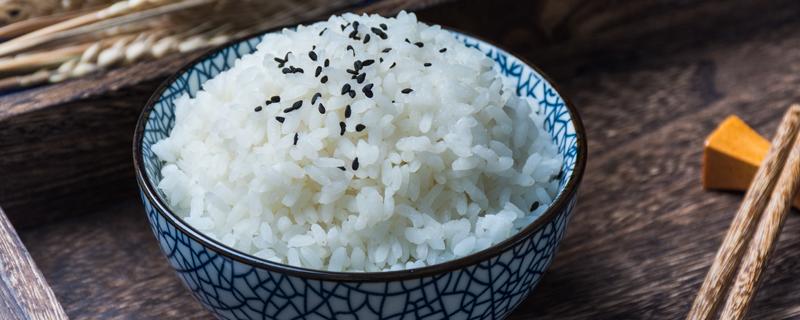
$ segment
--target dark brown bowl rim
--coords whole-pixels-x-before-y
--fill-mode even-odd
[[[141,150],[145,128],[150,112],[168,87],[183,74],[197,64],[231,46],[261,35],[300,25],[305,25],[323,20],[315,20],[296,24],[280,26],[239,38],[213,48],[181,67],[178,71],[162,82],[150,97],[140,115],[136,125],[133,142],[133,159],[138,185],[152,206],[174,227],[216,253],[245,264],[270,271],[308,279],[334,281],[361,282],[377,282],[400,281],[438,275],[478,264],[499,255],[528,238],[537,230],[567,208],[570,200],[575,196],[584,172],[587,159],[587,145],[585,129],[575,106],[554,81],[539,68],[522,57],[478,36],[452,28],[444,28],[481,41],[506,52],[519,60],[535,71],[557,91],[568,110],[576,133],[578,152],[573,171],[564,189],[546,211],[529,225],[509,238],[484,250],[460,258],[429,266],[405,270],[378,272],[338,272],[297,267],[262,259],[229,247],[199,232],[172,212],[157,192],[145,174],[143,154]]]

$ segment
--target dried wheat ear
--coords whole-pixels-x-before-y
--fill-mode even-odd
[[[99,71],[143,61],[158,59],[171,54],[192,51],[221,44],[233,38],[272,27],[323,16],[357,4],[359,0],[131,0],[123,1],[87,0],[0,0],[0,38],[9,40],[0,43],[0,90],[25,87],[50,82],[57,82]]]

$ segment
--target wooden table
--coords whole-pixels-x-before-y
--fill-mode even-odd
[[[737,114],[767,136],[771,136],[783,111],[792,102],[800,102],[800,18],[800,3],[793,1],[706,1],[699,5],[681,1],[617,1],[618,8],[600,10],[612,1],[498,1],[514,8],[502,10],[488,7],[484,1],[470,0],[436,7],[417,13],[422,19],[463,29],[496,41],[531,60],[552,75],[579,108],[589,136],[589,160],[576,211],[555,262],[531,297],[514,313],[511,319],[621,319],[642,318],[675,319],[685,315],[741,198],[740,194],[702,191],[699,176],[703,138],[728,114]],[[66,219],[18,231],[70,318],[178,319],[211,317],[189,295],[169,268],[147,226],[134,187],[135,180],[126,178],[123,196],[112,198],[115,203]],[[753,319],[800,317],[800,216],[790,215],[774,257],[750,314]],[[132,92],[150,92],[153,82],[136,87]],[[549,12],[542,17],[532,12]]]

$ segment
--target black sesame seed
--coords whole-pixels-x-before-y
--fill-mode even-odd
[[[443,53],[447,51],[447,48],[443,48],[438,51],[441,53]]]
[[[388,28],[386,24],[384,23],[382,23],[378,25],[384,30],[387,30]]]
[[[345,24],[340,25],[342,31],[343,31],[351,24],[349,23]]]
[[[346,83],[347,84],[344,84],[341,90],[341,94],[343,95],[348,93],[351,89],[351,88],[350,84]]]
[[[301,68],[296,68],[294,69],[295,73],[304,73],[304,70]]]
[[[286,118],[278,116],[274,118],[276,119],[276,120],[281,123],[284,123],[285,119]]]
[[[356,93],[355,90],[352,90],[348,93],[351,98],[355,98]]]
[[[361,84],[362,83],[363,83],[365,79],[366,73],[362,73],[356,77],[357,83]]]
[[[351,38],[355,39],[358,33],[358,31],[356,30],[354,30],[349,33],[348,37]]]
[[[288,74],[292,72],[293,71],[289,68],[283,68],[282,71],[283,74]]]
[[[280,68],[284,67],[285,63],[288,62],[288,55],[292,52],[290,51],[286,53],[284,57],[281,61],[279,65]]]
[[[280,97],[276,95],[276,96],[271,97],[270,100],[273,104],[274,103],[280,102]]]
[[[374,60],[372,59],[368,59],[363,61],[362,60],[362,65],[364,66],[368,66],[373,64],[374,62]]]
[[[330,63],[329,59],[326,58],[324,62],[324,67],[328,67]]]
[[[325,83],[328,81],[328,77],[327,76],[323,76],[320,80],[320,82],[324,84]]]
[[[413,44],[415,45],[420,48],[421,48],[425,45],[421,42],[417,42]]]
[[[309,51],[308,56],[309,54],[309,58],[313,61],[317,61],[317,54],[313,51]]]
[[[396,66],[396,62],[393,62],[391,66],[389,67],[390,69],[395,67]]]
[[[315,71],[315,77],[317,77],[321,74],[322,68],[323,67],[317,66],[316,70]]]
[[[368,99],[373,97],[373,93],[372,90],[373,84],[370,83],[363,87],[362,91]]]
[[[373,27],[372,26],[371,31],[382,39],[386,40],[388,36],[387,35],[383,30]]]
[[[294,102],[292,106],[288,108],[284,109],[284,111],[282,112],[286,113],[294,111],[301,108],[303,104],[303,101],[301,100],[297,100],[299,101]]]
[[[379,59],[380,64],[381,63],[385,60],[381,57]]]
[[[391,51],[393,49],[391,48],[386,48],[382,50],[383,53],[387,53]]]
[[[539,201],[535,201],[531,206],[529,211],[531,211],[531,212],[536,210],[540,206],[540,202]]]
[[[357,157],[355,158],[354,159],[352,163],[352,169],[354,170],[358,170],[359,166],[359,162]]]
[[[357,30],[359,26],[359,22],[358,21],[354,21],[353,24],[353,29],[356,30]]]
[[[311,104],[315,104],[317,99],[321,97],[321,93],[318,92],[313,95],[311,100]]]
[[[344,115],[346,119],[350,117],[352,112],[351,107],[350,105],[347,105],[344,112]]]
[[[365,125],[361,124],[357,124],[355,128],[357,132],[361,132],[362,131],[366,128]]]
[[[363,43],[366,44],[370,41],[370,35],[368,34],[367,33],[364,37]]]
[[[351,69],[347,69],[346,72],[351,74],[353,75],[357,75],[358,73],[358,71]]]
[[[322,103],[320,103],[318,107],[318,110],[320,114],[325,114],[326,110],[326,109]]]
[[[352,45],[348,45],[346,48],[346,50],[352,51],[353,55],[354,57],[356,53],[355,52],[354,47],[353,49]]]
[[[393,104],[397,102],[394,100],[391,101]]]
[[[319,34],[319,36],[322,36],[327,29],[327,27],[324,28],[324,30],[323,28]]]
[[[258,112],[262,111],[262,107],[260,106],[258,106],[253,109],[255,110],[253,111]]]
[[[297,145],[297,144],[299,137],[298,133],[295,133],[293,140],[293,145]]]
[[[339,123],[340,127],[340,135],[343,136],[345,132],[346,128],[346,126],[345,122],[341,122]]]
[[[409,88],[405,88],[407,89],[403,89],[401,92],[404,94],[408,94],[414,91],[412,90],[414,89]]]
[[[342,171],[346,171],[346,168],[344,166],[343,166],[336,167]]]
[[[429,67],[433,64],[429,63],[424,63],[423,65],[426,67]]]
[[[356,70],[360,70],[363,66],[363,62],[359,60],[357,60],[354,62],[354,66]]]
[[[406,38],[403,40],[407,43],[411,43],[409,39],[407,38]]]

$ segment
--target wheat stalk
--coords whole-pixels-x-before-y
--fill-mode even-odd
[[[91,8],[85,9],[59,13],[45,16],[38,16],[0,27],[0,38],[6,38],[4,39],[12,38],[40,29],[46,26],[62,22],[93,10],[97,10],[97,8]]]
[[[135,1],[131,0],[118,2],[108,7],[84,14],[29,33],[0,44],[0,56],[4,56],[48,42],[70,37],[103,30],[112,27],[139,21],[168,13],[172,10],[180,10],[209,3],[214,0],[190,0],[173,3],[161,0],[145,0]]]
[[[14,90],[15,89],[38,85],[49,82],[51,77],[54,72],[46,70],[41,70],[34,73],[24,75],[7,77],[0,79],[0,91]]]
[[[79,57],[91,44],[81,44],[62,48],[52,51],[47,51],[21,55],[11,58],[0,59],[0,74],[15,73],[31,71],[36,71],[43,68],[61,64],[75,57]]]
[[[22,21],[0,28],[0,36],[22,34],[0,45],[0,74],[19,74],[14,76],[0,79],[0,89],[16,86],[24,86],[47,82],[56,82],[123,65],[161,58],[167,55],[192,51],[221,44],[233,38],[275,26],[318,17],[341,10],[358,2],[358,0],[305,0],[301,1],[283,0],[260,1],[255,0],[129,0],[116,2],[110,5],[40,17]]]

